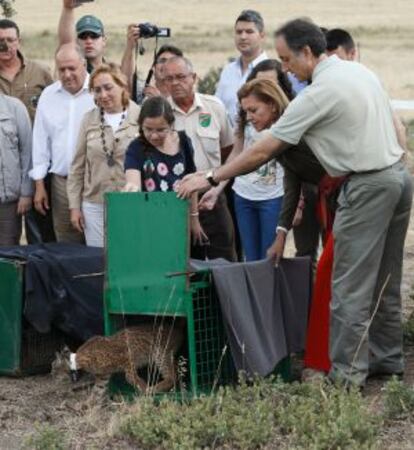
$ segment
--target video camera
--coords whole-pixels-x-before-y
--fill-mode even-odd
[[[138,24],[138,26],[140,33],[140,37],[145,39],[149,38],[158,37],[167,38],[171,36],[171,29],[169,28],[161,27],[157,27],[157,26],[147,22],[145,23]]]
[[[137,25],[139,29],[141,39],[156,38],[156,42],[154,50],[154,56],[152,65],[146,77],[145,82],[139,79],[138,75],[137,64],[136,65],[133,80],[132,98],[137,104],[142,104],[144,97],[144,92],[145,86],[149,85],[153,76],[154,66],[156,63],[156,59],[158,44],[158,38],[167,38],[171,37],[171,29],[157,26],[148,22],[145,22]],[[144,54],[145,50],[142,41],[138,43],[136,49],[136,56]]]

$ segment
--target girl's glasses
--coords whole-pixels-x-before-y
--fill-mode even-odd
[[[155,134],[162,135],[166,135],[170,130],[170,128],[166,127],[167,128],[162,128],[154,129],[148,128],[144,126],[143,128],[142,126],[143,131],[146,135],[151,136]]]

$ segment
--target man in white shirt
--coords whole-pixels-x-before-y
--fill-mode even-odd
[[[232,126],[234,127],[236,120],[238,108],[237,90],[244,84],[252,69],[260,62],[269,58],[263,50],[263,46],[265,38],[264,25],[263,19],[259,12],[252,10],[243,10],[236,20],[234,31],[235,31],[235,44],[237,49],[240,53],[240,57],[226,65],[223,69],[217,87],[215,95],[221,99],[229,115]]]
[[[398,141],[389,99],[377,77],[368,69],[359,63],[340,60],[336,55],[326,57],[326,40],[318,27],[306,21],[298,19],[283,25],[276,33],[276,48],[285,70],[290,70],[301,80],[312,78],[312,83],[292,101],[282,116],[272,127],[269,134],[235,159],[215,171],[187,176],[178,189],[180,196],[184,197],[195,191],[243,173],[248,172],[280,154],[304,139],[330,176],[347,176],[341,188],[333,231],[335,241],[330,322],[330,339],[329,352],[332,365],[328,377],[362,386],[369,374],[401,374],[404,368],[403,361],[400,291],[404,242],[409,222],[412,199],[412,179],[402,160],[404,152]],[[270,252],[277,258],[282,257],[286,234],[280,230]]]
[[[89,76],[86,70],[86,62],[79,48],[72,44],[67,44],[60,47],[55,57],[59,80],[46,88],[41,95],[38,104],[33,133],[33,168],[30,172],[31,178],[35,180],[36,190],[34,200],[35,208],[43,215],[49,208],[49,201],[43,180],[49,171],[52,175],[52,192],[51,199],[53,206],[52,210],[55,233],[58,241],[75,242],[82,242],[83,238],[71,225],[66,190],[66,180],[75,150],[81,121],[85,113],[94,107],[93,97],[90,93],[88,88]]]

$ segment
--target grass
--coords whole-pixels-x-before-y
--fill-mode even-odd
[[[41,425],[37,424],[35,427],[37,431],[31,435],[27,440],[25,445],[27,449],[40,450],[64,450],[67,446],[65,435],[61,431],[54,427],[50,425]]]
[[[384,404],[385,408],[384,416],[388,419],[393,420],[402,419],[406,419],[414,416],[414,389],[406,385],[401,381],[394,377],[390,382],[388,382],[384,389],[385,394],[384,397]]]
[[[264,449],[278,448],[337,449],[364,449],[373,448],[379,439],[383,417],[381,413],[373,414],[366,402],[358,391],[348,391],[332,385],[288,384],[270,379],[251,382],[242,381],[239,386],[222,388],[210,396],[205,396],[186,402],[178,402],[166,399],[157,404],[150,398],[139,398],[132,404],[112,404],[110,415],[95,410],[93,419],[86,419],[90,415],[86,409],[84,415],[83,432],[93,434],[94,447],[194,450],[199,448]],[[50,424],[37,429],[28,440],[28,448],[41,450],[75,448],[75,443],[80,443],[79,429],[60,431]],[[91,448],[87,442],[81,448]],[[98,422],[101,433],[96,434]]]
[[[324,383],[314,384],[284,383],[273,378],[248,381],[241,377],[239,385],[219,388],[215,393],[190,400],[184,396],[180,402],[167,397],[157,402],[151,397],[138,397],[130,403],[116,401],[98,404],[92,393],[86,400],[76,402],[76,410],[80,415],[62,422],[39,424],[26,441],[26,448],[38,450],[56,450],[76,448],[169,449],[189,450],[202,448],[233,449],[299,449],[324,450],[385,448],[391,439],[400,442],[401,432],[395,432],[414,420],[414,389],[395,378],[385,384],[382,391],[364,397],[357,389],[348,391],[341,387]],[[405,344],[412,344],[414,339],[414,314],[404,324]]]
[[[108,36],[108,56],[110,60],[120,61],[124,45],[126,25],[132,22],[136,23],[147,21],[172,28],[172,42],[182,48],[193,61],[197,72],[203,76],[212,67],[220,67],[232,56],[236,54],[233,41],[233,22],[243,8],[252,8],[262,12],[268,32],[266,47],[271,58],[275,56],[271,34],[285,20],[300,16],[311,17],[316,23],[329,27],[342,27],[351,30],[360,46],[362,62],[374,70],[379,76],[392,98],[414,98],[414,86],[413,82],[414,62],[412,55],[414,48],[414,32],[411,19],[414,15],[414,2],[403,0],[377,0],[374,7],[371,1],[350,0],[327,5],[326,0],[315,0],[311,2],[271,2],[240,0],[231,1],[213,0],[202,2],[195,0],[178,0],[174,2],[155,0],[143,4],[134,0],[125,0],[116,5],[116,12],[112,7],[114,3],[109,0],[98,0],[76,10],[76,17],[90,13],[98,15],[104,22]],[[56,33],[61,1],[52,2],[45,0],[20,0],[14,4],[18,14],[13,18],[19,23],[23,36],[26,56],[43,60],[51,65],[56,43]],[[143,72],[147,71],[151,62],[153,42],[146,41],[147,53],[139,62]]]

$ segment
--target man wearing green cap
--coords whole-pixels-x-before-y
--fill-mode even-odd
[[[63,0],[63,7],[58,28],[59,46],[68,43],[77,43],[80,47],[84,55],[87,62],[87,69],[89,73],[104,62],[104,53],[106,45],[106,38],[104,32],[104,27],[102,21],[93,15],[85,15],[79,19],[74,27],[75,20],[74,9],[80,5],[76,0]]]

